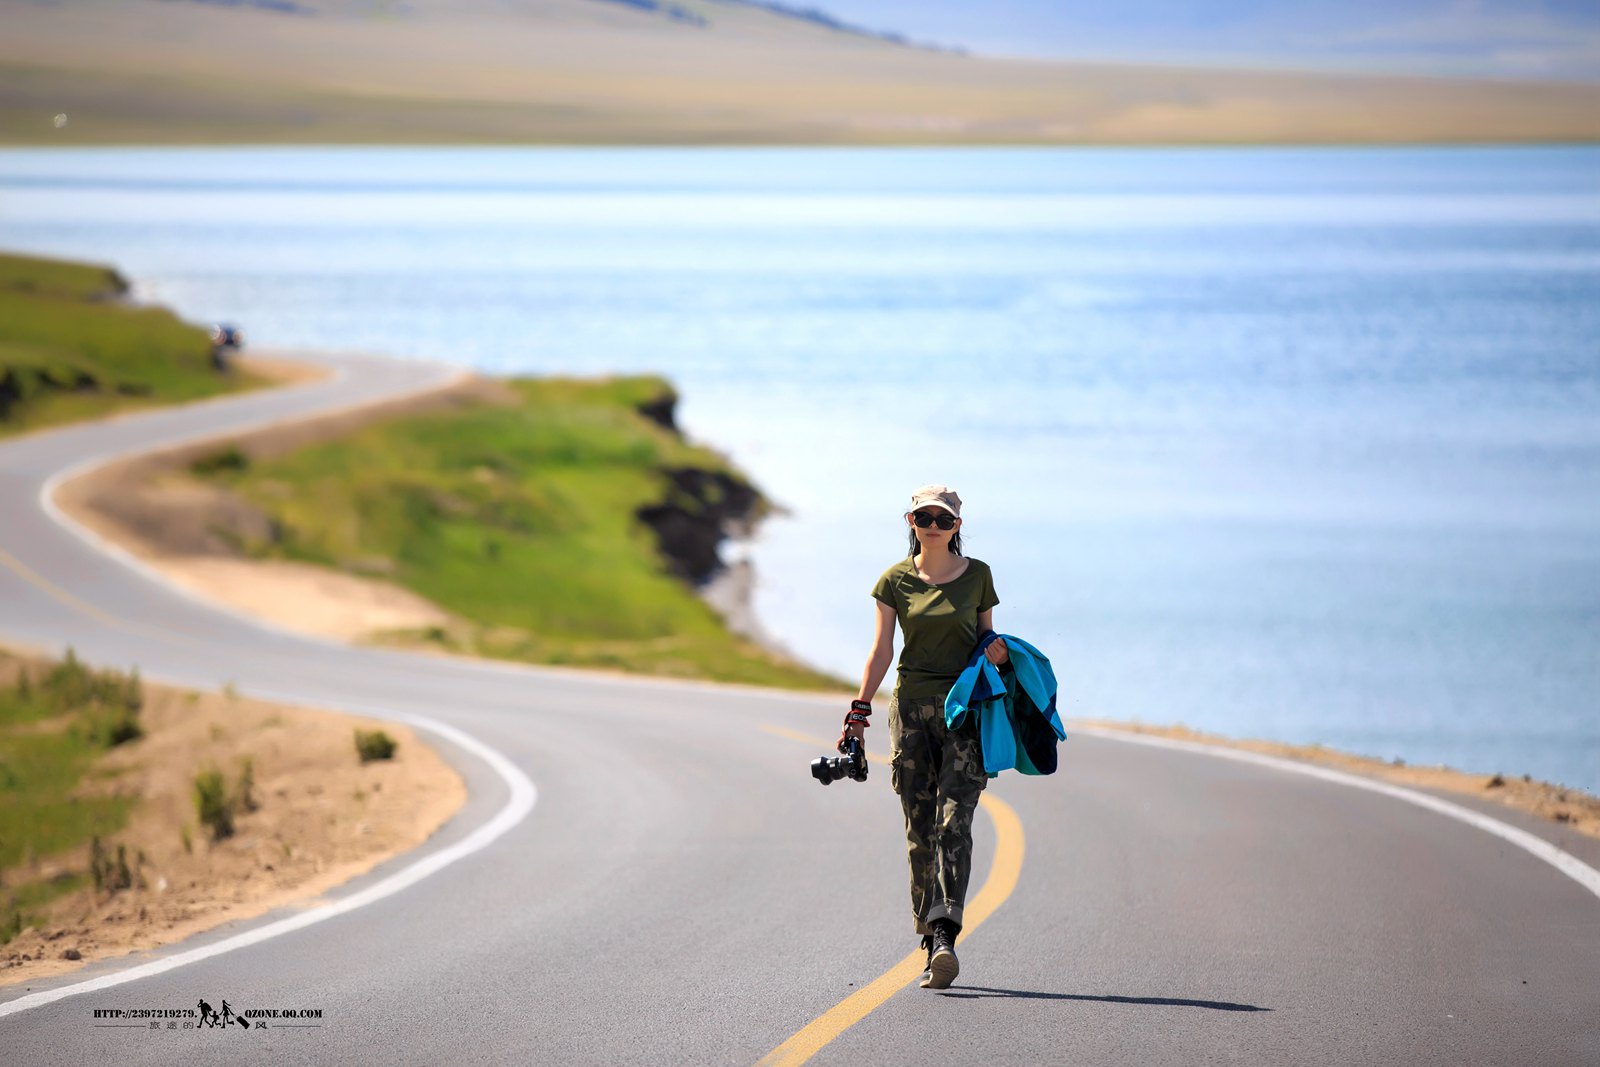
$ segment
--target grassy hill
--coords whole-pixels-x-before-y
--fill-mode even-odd
[[[0,253],[0,436],[157,403],[192,400],[255,384],[248,376],[218,374],[212,366],[207,331],[182,321],[166,308],[138,306],[126,301],[127,283],[108,267]]]
[[[602,379],[512,379],[499,383],[494,399],[474,398],[441,411],[382,419],[335,440],[270,458],[253,455],[249,444],[225,446],[194,461],[191,473],[240,497],[267,517],[264,537],[238,537],[237,549],[258,558],[295,560],[393,581],[446,609],[461,622],[395,638],[478,656],[795,688],[843,691],[846,684],[788,660],[732,633],[692,586],[712,576],[725,526],[754,524],[770,509],[760,492],[723,456],[685,440],[672,419],[677,394],[659,377]]]
[[[480,0],[413,0],[405,5],[333,0],[231,5],[165,0],[0,2],[0,144],[185,143],[1273,143],[1600,140],[1600,85],[1475,81],[983,59],[921,48],[763,6],[726,0],[530,0],[516,5]]]

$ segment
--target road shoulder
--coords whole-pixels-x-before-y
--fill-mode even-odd
[[[466,788],[457,772],[405,725],[221,694],[144,683],[143,738],[110,748],[82,781],[82,794],[136,797],[126,825],[105,838],[111,857],[121,845],[131,884],[115,891],[86,884],[35,910],[24,930],[0,948],[0,987],[67,973],[97,961],[155,949],[230,922],[246,920],[287,905],[306,902],[425,842],[466,802]],[[218,770],[230,791],[237,789],[248,760],[254,809],[236,811],[232,835],[216,840],[197,817],[196,775]],[[26,861],[4,874],[7,888],[83,872],[91,866],[91,846],[86,843],[58,854]],[[354,742],[356,730],[383,730],[398,743],[392,759],[361,762]],[[11,685],[23,669],[38,679],[48,665],[40,659],[0,652],[0,685]]]
[[[1417,766],[1339,751],[1319,745],[1301,745],[1253,739],[1240,739],[1195,731],[1180,725],[1173,726],[1084,719],[1067,723],[1069,734],[1075,725],[1251,752],[1337,770],[1403,786],[1474,800],[1476,806],[1508,808],[1600,841],[1600,798],[1576,789],[1509,774],[1475,774],[1444,766]]]

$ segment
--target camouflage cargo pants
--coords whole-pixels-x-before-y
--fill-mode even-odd
[[[902,801],[908,840],[912,908],[918,934],[932,933],[928,923],[946,917],[960,925],[972,864],[972,821],[986,781],[975,716],[970,716],[959,730],[946,729],[942,699],[902,702],[897,697],[890,702],[891,785]]]

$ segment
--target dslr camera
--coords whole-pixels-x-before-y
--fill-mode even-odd
[[[859,782],[867,781],[868,764],[862,743],[852,736],[845,740],[841,756],[832,758],[823,756],[813,760],[810,766],[812,776],[824,785],[846,777]]]

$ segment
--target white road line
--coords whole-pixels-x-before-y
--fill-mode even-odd
[[[340,900],[211,944],[97,978],[29,995],[0,1005],[1,1018],[70,997],[104,989],[159,974],[296,931],[375,902],[411,886],[427,876],[482,849],[520,822],[536,804],[537,791],[531,780],[504,755],[456,727],[425,716],[355,706],[341,701],[339,710],[404,722],[444,738],[483,760],[506,784],[511,795],[500,811],[458,843],[433,852],[379,882]],[[259,420],[219,433],[202,435],[140,451],[96,455],[48,478],[37,499],[50,518],[93,548],[127,566],[157,584],[179,592],[215,610],[221,606],[186,591],[137,558],[65,516],[54,504],[54,492],[64,481],[114,460],[238,434],[286,420],[282,415]],[[379,399],[386,401],[439,388],[439,382]],[[261,621],[224,608],[227,613],[261,626]],[[303,639],[305,635],[270,626],[266,627]],[[312,415],[368,405],[367,401]],[[333,381],[342,381],[347,372],[339,367]],[[318,641],[339,648],[334,641]],[[445,380],[463,377],[464,371]],[[252,694],[272,698],[253,689]]]
[[[1538,836],[1466,807],[1411,789],[1339,771],[1277,757],[1236,749],[1096,727],[1069,725],[1068,731],[1108,739],[1228,759],[1290,772],[1385,795],[1460,821],[1507,841],[1554,867],[1600,898],[1600,872],[1562,849]]]
[[[87,981],[24,996],[0,1006],[0,1018],[40,1007],[68,997],[94,992],[159,974],[291,933],[375,902],[411,886],[431,874],[478,851],[515,826],[532,810],[538,797],[534,784],[502,754],[455,727],[424,716],[390,713],[382,717],[399,720],[431,732],[463,748],[485,761],[509,787],[511,796],[507,804],[491,819],[458,843],[434,852],[375,884],[335,902],[269,924],[218,942]]]

